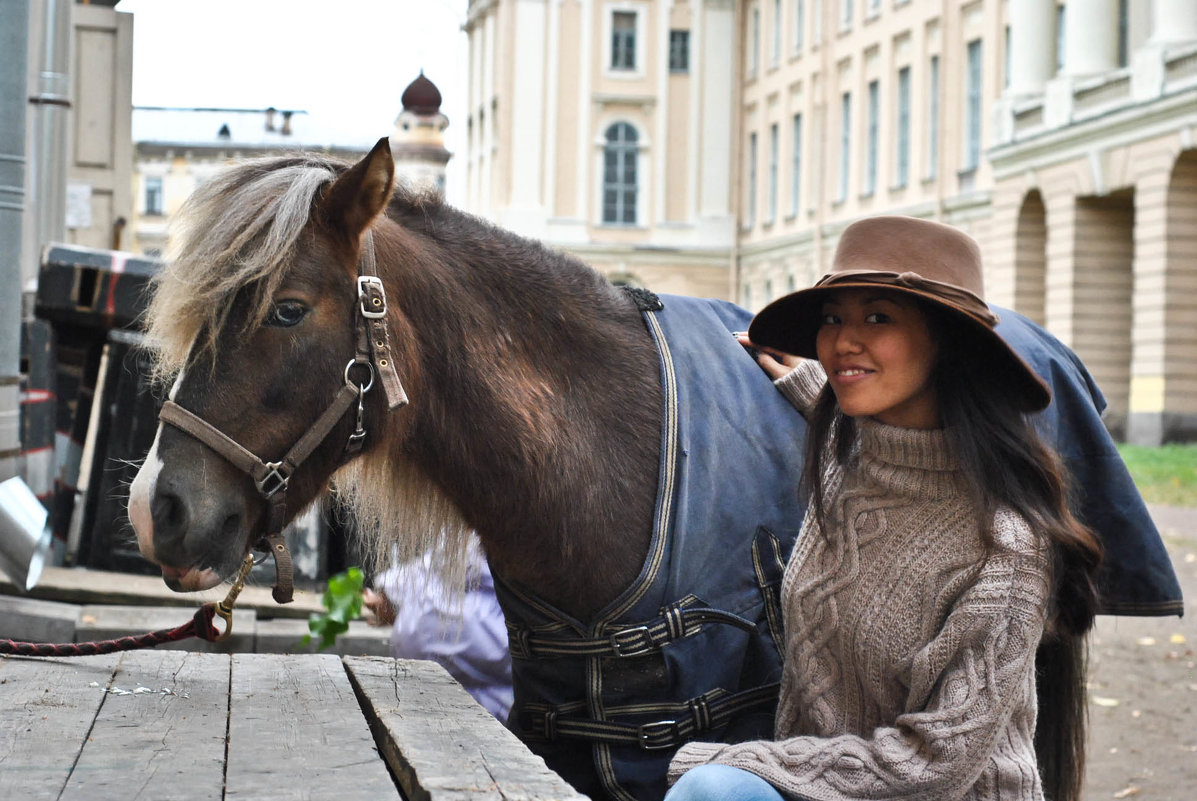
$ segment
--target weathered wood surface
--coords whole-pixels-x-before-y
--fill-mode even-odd
[[[448,801],[479,798],[513,801],[571,801],[581,797],[473,700],[441,667],[429,662],[325,655],[221,654],[154,649],[95,657],[51,658],[0,657],[0,799],[83,801],[287,801],[302,799]]]
[[[232,656],[226,800],[266,801],[270,799],[358,798],[376,800],[399,797],[394,784],[380,756],[340,659],[330,655],[280,655],[250,654]]]
[[[124,801],[128,799],[179,799],[220,801],[222,792],[229,681],[228,656],[181,651],[144,651],[124,653],[109,682],[103,684],[101,705],[62,795],[62,801]]]
[[[162,629],[171,629],[187,623],[195,609],[141,605],[132,606],[99,604],[83,605],[0,595],[0,638],[26,642],[73,643],[108,639]],[[195,637],[160,645],[159,650],[184,650],[229,653],[318,653],[319,637],[303,646],[302,638],[309,633],[308,621],[289,618],[259,619],[256,610],[238,608],[234,610],[233,633],[228,639],[213,644]],[[341,655],[390,655],[390,629],[371,626],[363,621],[350,621],[348,632],[339,636],[330,653]],[[216,626],[224,632],[224,623],[218,620]]]
[[[68,602],[189,607],[193,610],[206,602],[223,600],[228,591],[228,585],[194,593],[177,593],[170,590],[160,577],[81,568],[45,567],[37,585],[27,593],[0,573],[0,594]],[[310,613],[323,611],[319,594],[296,586],[294,602],[281,606],[273,600],[270,587],[251,584],[244,588],[237,602],[238,609],[254,609],[266,617],[307,618]]]
[[[368,719],[372,719],[380,746],[406,797],[412,801],[458,801],[462,799],[500,799],[504,801],[584,798],[545,765],[542,759],[532,754],[515,736],[477,704],[444,669],[432,662],[365,657],[346,657],[344,661]]]
[[[57,799],[69,780],[97,713],[105,699],[105,691],[120,660],[119,654],[103,656],[65,659],[28,659],[13,657],[0,659],[0,794],[10,799]]]

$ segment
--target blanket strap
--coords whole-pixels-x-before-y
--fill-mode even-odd
[[[682,600],[661,608],[659,618],[616,628],[600,637],[572,637],[569,629],[535,630],[507,621],[509,648],[513,658],[522,659],[565,657],[640,657],[659,650],[668,643],[699,633],[705,625],[710,623],[730,625],[748,632],[754,632],[757,627],[753,622],[734,614],[705,606],[695,606],[700,600],[691,594]]]
[[[776,705],[780,684],[773,683],[733,693],[718,688],[698,697],[672,706],[674,716],[638,724],[576,717],[571,714],[577,705],[554,706],[536,703],[528,703],[519,712],[520,734],[546,740],[579,739],[615,745],[631,745],[647,751],[675,748],[723,725],[735,716],[757,709],[771,713]],[[651,711],[655,716],[670,708],[654,704]]]

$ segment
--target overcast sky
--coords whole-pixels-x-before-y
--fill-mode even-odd
[[[371,139],[391,133],[403,89],[423,70],[442,92],[442,111],[449,117],[448,148],[457,155],[464,155],[467,64],[466,36],[461,30],[469,0],[120,0],[116,10],[134,14],[133,104],[141,106],[302,109],[349,133],[354,140]]]

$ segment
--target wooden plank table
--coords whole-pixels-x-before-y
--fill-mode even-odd
[[[222,654],[164,650],[148,650],[94,657],[48,658],[0,657],[0,795],[7,799],[61,799],[65,801],[201,801],[296,799],[455,801],[462,799],[583,799],[470,697],[443,669],[431,662],[326,655]]]

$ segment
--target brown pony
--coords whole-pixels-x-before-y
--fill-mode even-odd
[[[288,515],[301,511],[333,484],[354,509],[359,528],[385,558],[415,556],[437,543],[449,575],[465,561],[455,558],[471,529],[478,532],[497,576],[536,589],[545,600],[580,618],[601,607],[637,576],[648,546],[657,480],[661,399],[658,358],[637,310],[628,297],[582,263],[490,226],[426,196],[392,190],[393,165],[385,138],[354,168],[308,155],[264,160],[237,166],[199,187],[176,217],[169,263],[156,282],[147,328],[163,376],[176,375],[172,399],[266,461],[283,457],[345,384],[346,362],[354,356],[356,277],[363,233],[371,229],[381,277],[389,295],[388,315],[397,372],[415,403],[390,412],[377,389],[364,395],[365,451],[338,471],[341,451],[355,424],[348,413],[289,480]],[[176,591],[215,586],[237,569],[262,523],[263,506],[252,480],[196,439],[164,425],[131,488],[130,513],[143,555],[162,566],[165,581]]]

